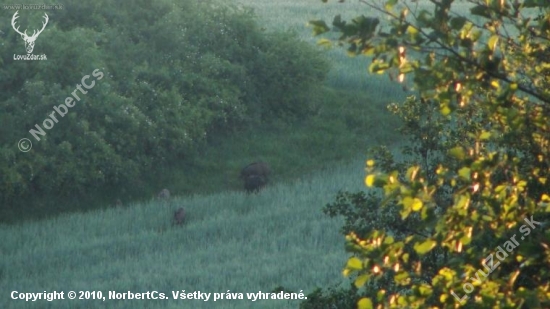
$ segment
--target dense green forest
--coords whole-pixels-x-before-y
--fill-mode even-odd
[[[353,143],[351,136],[339,140],[337,136],[352,135],[368,128],[370,115],[355,114],[353,109],[340,113],[349,102],[361,102],[365,97],[340,93],[324,84],[330,66],[323,54],[291,33],[269,30],[256,21],[251,9],[239,5],[209,1],[137,1],[129,5],[112,1],[81,2],[67,1],[62,3],[62,9],[40,10],[5,10],[0,20],[3,25],[9,25],[17,11],[16,26],[30,34],[48,22],[37,38],[33,53],[48,57],[43,61],[14,61],[14,55],[25,54],[24,43],[17,31],[6,31],[1,39],[0,96],[0,177],[1,221],[8,222],[66,211],[91,209],[111,205],[118,199],[127,202],[148,199],[165,186],[180,194],[237,190],[242,187],[237,176],[241,167],[255,160],[270,160],[282,179],[290,179],[323,166],[328,162],[354,157],[367,143]],[[324,144],[332,144],[337,147],[312,161],[305,160],[308,151],[319,154]],[[21,152],[17,146],[27,147],[30,142],[33,148],[28,152]]]

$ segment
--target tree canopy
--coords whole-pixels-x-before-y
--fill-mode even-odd
[[[47,11],[49,22],[38,38],[33,54],[48,56],[45,61],[16,61],[13,54],[26,54],[20,34],[10,30],[0,39],[0,179],[0,201],[3,213],[20,212],[30,196],[68,197],[103,192],[111,188],[121,191],[143,188],[145,175],[157,172],[159,166],[179,161],[191,162],[198,146],[211,135],[226,133],[266,119],[293,119],[307,116],[311,108],[307,94],[323,80],[327,72],[327,63],[319,52],[289,34],[268,32],[261,28],[250,9],[217,1],[137,1],[130,4],[107,0],[94,2],[64,1],[63,9]],[[44,10],[19,10],[17,22],[21,29],[38,25],[44,21]],[[92,90],[76,91],[80,98],[77,103],[73,94],[83,78],[95,72],[103,78],[91,78],[95,83]],[[34,144],[30,152],[22,153],[17,148],[17,141],[28,138]],[[2,25],[9,25],[15,10],[0,17]],[[37,129],[36,124],[45,132],[37,139],[28,131]],[[67,98],[71,98],[73,106],[64,111]]]
[[[330,30],[337,31],[341,37],[335,39],[325,36],[319,44],[329,45],[334,42],[347,47],[348,54],[371,56],[370,72],[388,76],[416,94],[400,104],[391,104],[388,109],[403,119],[402,133],[409,137],[410,144],[402,149],[406,159],[398,160],[385,148],[374,149],[366,165],[365,185],[381,195],[342,192],[334,203],[327,206],[327,213],[346,217],[345,232],[348,250],[353,253],[343,272],[353,278],[358,301],[353,306],[363,308],[550,308],[550,233],[547,229],[550,209],[549,177],[550,173],[550,94],[549,81],[550,3],[546,1],[472,0],[381,1],[361,0],[366,13],[347,22],[337,15],[330,26],[322,20],[311,21],[316,35],[322,35]]]

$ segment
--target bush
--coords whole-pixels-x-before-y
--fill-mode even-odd
[[[550,197],[548,191],[550,130],[548,130],[550,97],[548,67],[548,49],[550,4],[539,1],[469,1],[472,5],[461,11],[455,1],[432,1],[414,6],[399,0],[387,0],[384,5],[365,0],[367,6],[390,17],[389,24],[380,25],[379,17],[360,16],[348,23],[337,16],[332,25],[341,33],[340,42],[349,46],[348,53],[372,55],[371,73],[386,73],[418,91],[419,98],[410,97],[404,104],[390,107],[405,120],[403,131],[410,136],[411,144],[402,150],[408,157],[395,164],[392,156],[372,157],[367,161],[365,184],[382,197],[368,200],[390,214],[397,206],[403,227],[416,220],[412,231],[402,237],[397,232],[402,226],[369,224],[362,209],[364,197],[350,199],[359,211],[349,211],[348,202],[336,201],[337,213],[346,216],[348,229],[358,229],[361,234],[349,232],[346,237],[348,250],[353,254],[344,269],[344,274],[353,278],[356,287],[362,288],[358,308],[458,308],[549,308],[550,273],[547,266],[550,254],[549,233],[545,228],[549,224]],[[312,21],[318,34],[331,29],[322,21]],[[363,219],[366,224],[354,224]]]
[[[323,80],[327,70],[325,63],[318,53],[288,35],[265,34],[256,23],[250,10],[213,1],[188,1],[179,2],[161,1],[135,1],[131,5],[106,1],[83,2],[67,1],[63,10],[48,11],[49,23],[37,41],[34,53],[47,55],[48,61],[14,61],[8,57],[24,50],[20,36],[10,30],[0,47],[3,56],[0,71],[0,113],[4,125],[0,137],[0,193],[5,205],[16,208],[16,201],[31,194],[65,197],[104,192],[107,187],[122,191],[143,189],[146,176],[178,160],[192,162],[198,146],[212,134],[223,134],[244,125],[273,117],[306,117],[309,109],[308,92]],[[58,122],[37,141],[28,131],[39,125],[75,91],[80,100],[62,116],[57,114]],[[21,153],[13,145],[23,137],[29,138],[35,145],[30,153]],[[92,88],[81,92],[75,88],[87,74],[95,84]],[[42,21],[42,13],[32,13],[17,20],[22,25],[32,21]],[[5,25],[10,23],[11,15],[0,18]],[[301,71],[299,78],[287,76]]]
[[[357,289],[352,285],[348,288],[342,288],[335,286],[330,287],[325,290],[318,288],[306,296],[308,299],[300,303],[299,309],[331,309],[335,308],[342,309],[355,309],[359,297],[357,294]]]

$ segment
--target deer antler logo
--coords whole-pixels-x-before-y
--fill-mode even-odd
[[[18,12],[17,10],[13,15],[11,24],[14,30],[21,35],[25,43],[25,47],[28,54],[31,54],[34,48],[35,42],[38,36],[44,29],[47,24],[49,19],[47,14],[45,12],[44,16],[45,22],[43,22],[43,24],[42,29],[37,32],[33,29],[33,33],[30,37],[26,33],[27,29],[23,33],[19,31],[19,27],[16,28],[16,19],[20,17],[21,16],[17,16]]]

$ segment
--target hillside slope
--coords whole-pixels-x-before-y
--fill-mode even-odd
[[[297,294],[301,289],[305,295],[316,287],[334,283],[346,258],[339,229],[342,223],[329,218],[322,213],[321,208],[332,200],[339,189],[363,190],[363,161],[358,160],[348,166],[322,171],[294,183],[272,185],[257,195],[249,195],[239,192],[228,192],[205,196],[196,196],[184,199],[176,198],[168,204],[156,201],[85,213],[64,215],[48,220],[10,226],[0,225],[0,251],[3,257],[0,263],[0,290],[10,292],[0,299],[0,308],[132,308],[297,308],[299,301],[276,300],[252,301],[246,300],[246,293],[269,292],[280,285]],[[26,302],[22,300],[12,300],[8,294],[15,290],[20,292],[83,291],[101,291],[107,299],[109,291],[134,292],[158,291],[166,294],[169,300],[71,300]],[[172,291],[220,292],[243,293],[244,300],[220,300],[213,302],[213,294],[208,302],[195,300],[172,300]],[[171,226],[172,212],[182,205],[187,209],[188,219],[186,226]]]

